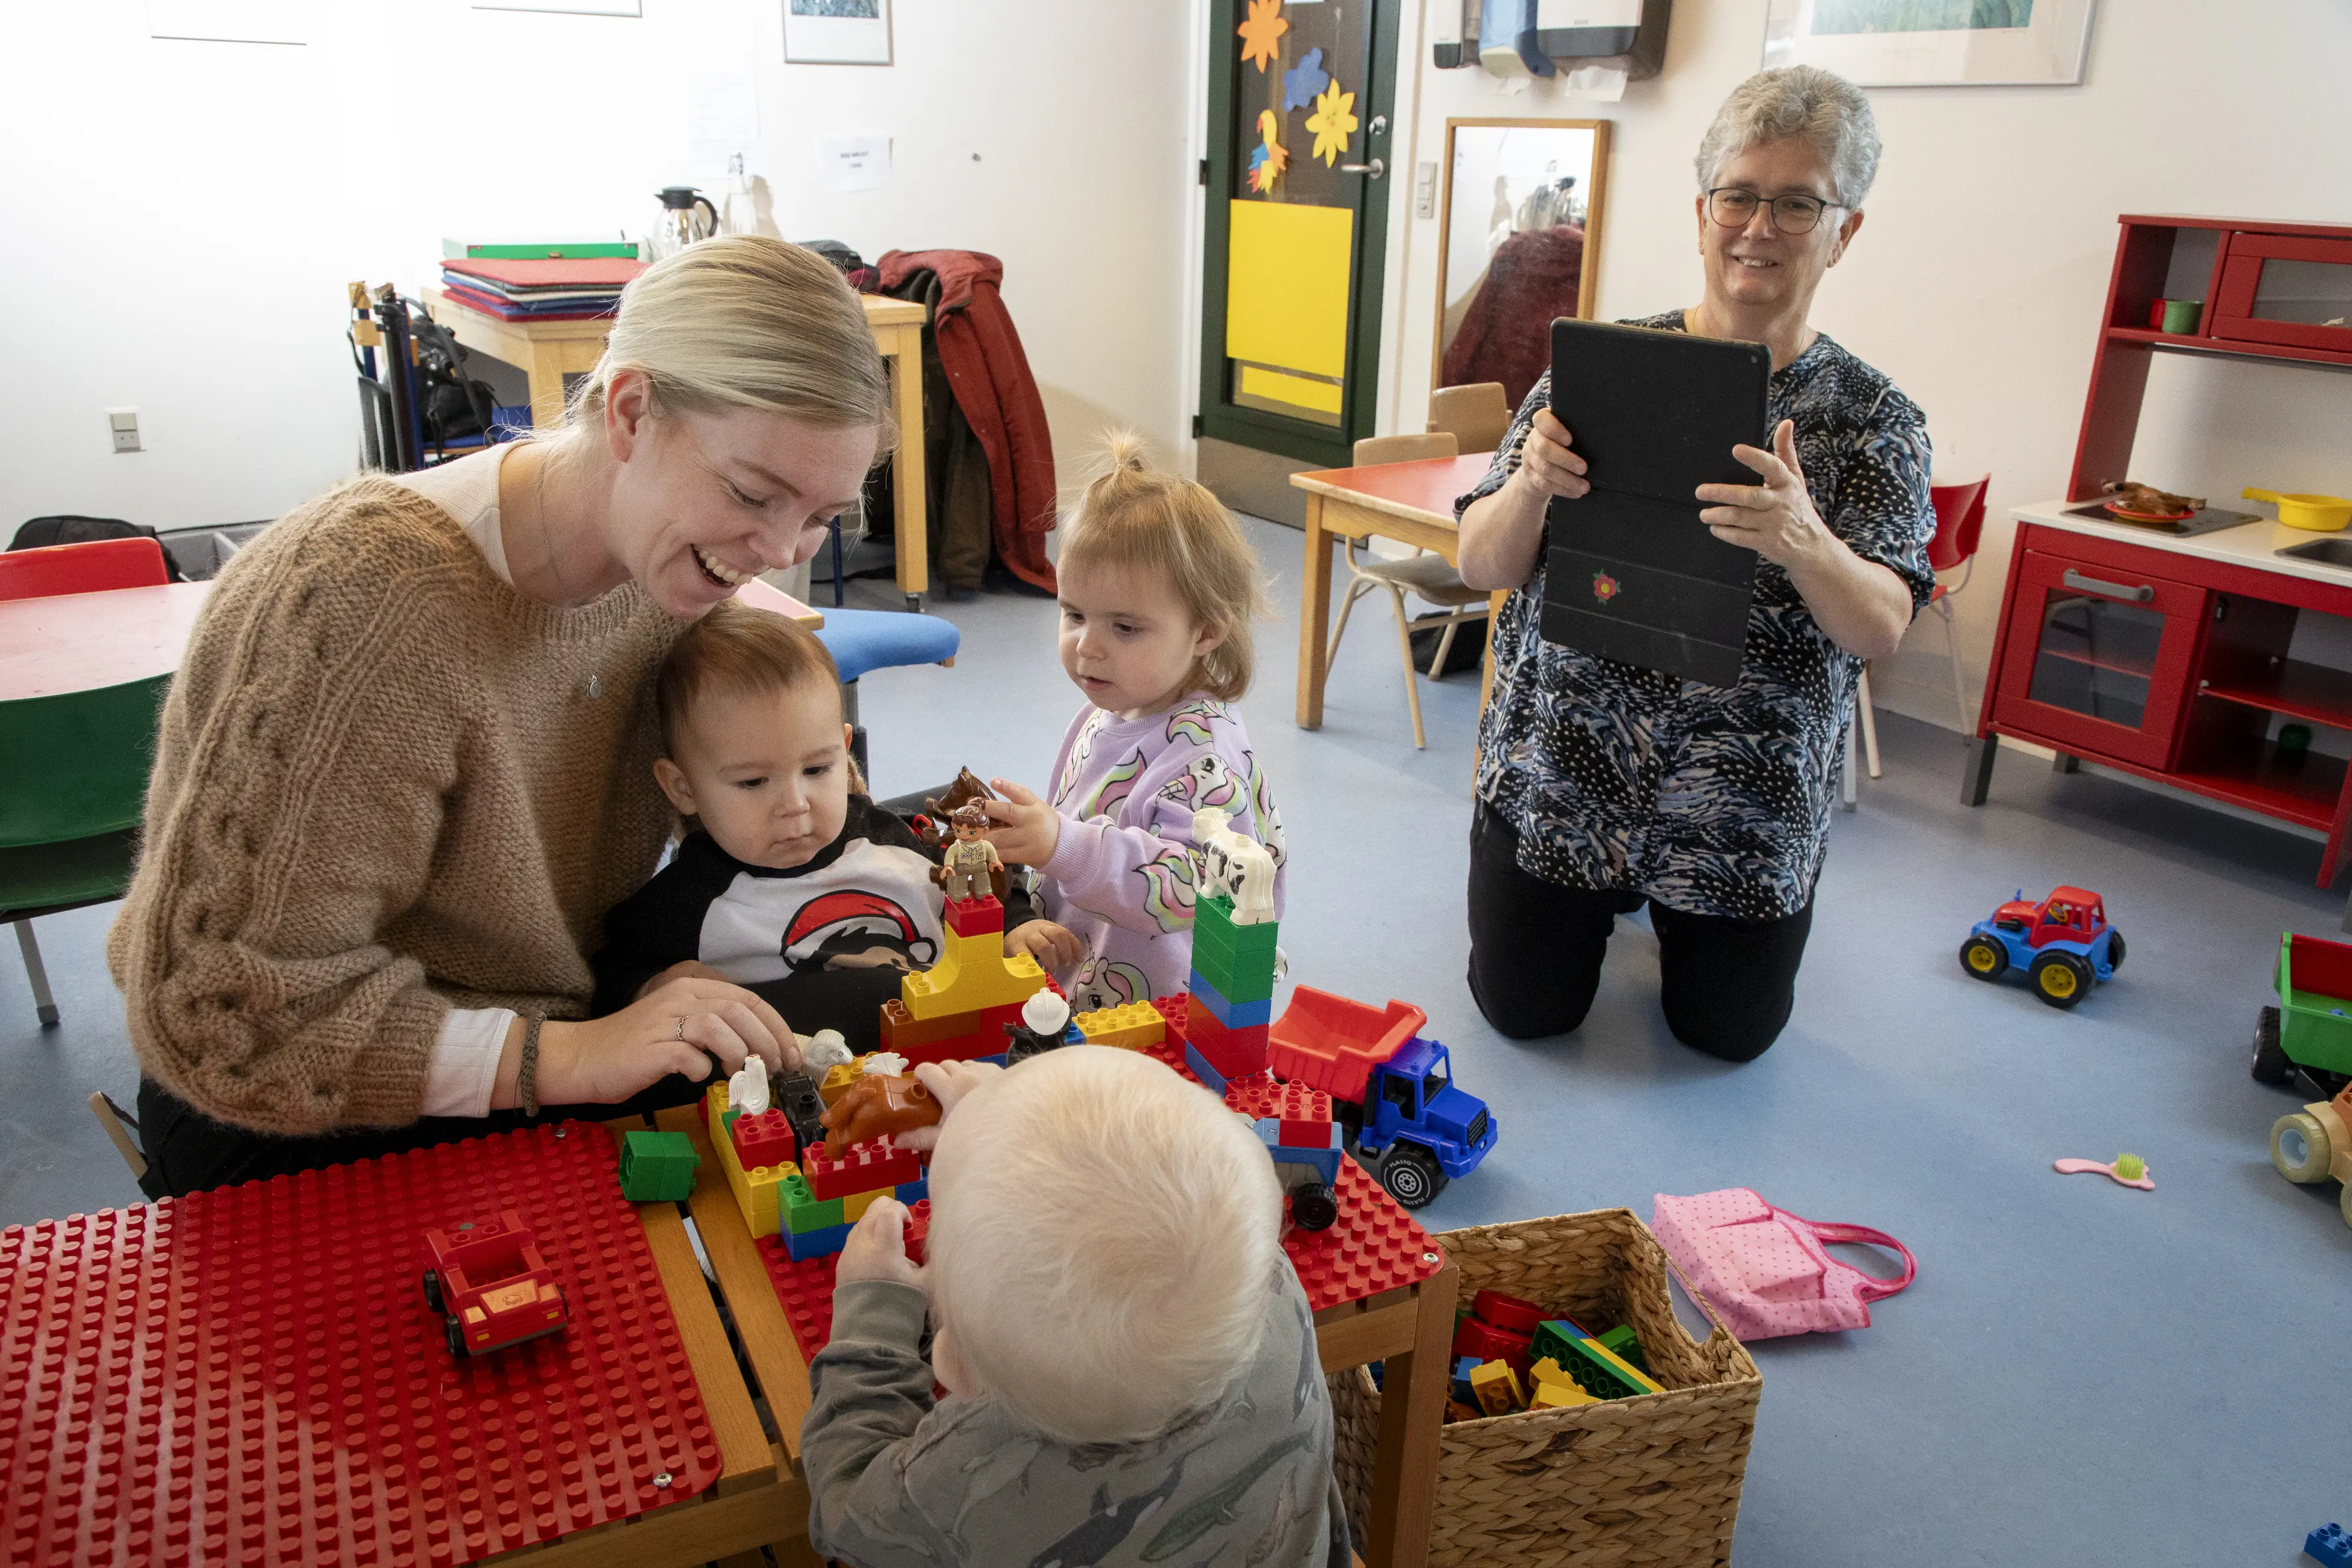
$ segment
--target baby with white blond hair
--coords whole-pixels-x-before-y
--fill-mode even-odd
[[[957,1062],[916,1069],[947,1110],[939,1127],[899,1135],[901,1143],[934,1142],[925,1266],[904,1257],[905,1208],[877,1200],[853,1231],[838,1265],[832,1341],[812,1362],[813,1404],[802,1434],[814,1548],[859,1568],[940,1563],[1347,1565],[1349,1531],[1331,1471],[1332,1418],[1307,1299],[1278,1244],[1282,1198],[1263,1144],[1219,1100],[1143,1054],[1071,1045],[1008,1069]]]

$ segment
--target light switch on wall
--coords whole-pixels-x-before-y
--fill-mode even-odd
[[[1417,218],[1429,218],[1434,216],[1438,164],[1433,161],[1426,161],[1416,163],[1414,188],[1414,211]]]
[[[132,408],[106,409],[114,452],[120,454],[139,452],[142,449],[138,421],[138,409]]]

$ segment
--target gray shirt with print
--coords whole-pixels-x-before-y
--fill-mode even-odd
[[[927,1300],[909,1285],[856,1281],[836,1292],[832,1340],[810,1366],[814,1403],[803,1428],[803,1457],[811,1494],[808,1537],[818,1551],[861,1568],[970,1563],[999,1568],[1085,1568],[1088,1565],[1170,1564],[1173,1568],[1348,1568],[1349,1533],[1332,1472],[1333,1421],[1307,1303],[1286,1261],[1268,1286],[1265,1329],[1255,1358],[1212,1405],[1182,1417],[1169,1432],[1137,1444],[1071,1446],[1024,1427],[992,1398],[952,1396],[933,1404],[933,1373],[919,1352]]]

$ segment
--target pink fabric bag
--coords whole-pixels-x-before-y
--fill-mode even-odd
[[[1703,1296],[1740,1341],[1869,1326],[1869,1303],[1904,1289],[1916,1275],[1916,1258],[1900,1242],[1884,1233],[1858,1226],[1815,1222],[1777,1208],[1750,1189],[1732,1188],[1685,1197],[1654,1194],[1652,1230],[1690,1285]],[[1857,1242],[1884,1247],[1902,1255],[1905,1269],[1896,1279],[1880,1280],[1827,1254],[1824,1242]]]

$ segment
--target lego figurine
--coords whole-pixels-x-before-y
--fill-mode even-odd
[[[757,1116],[768,1109],[771,1102],[770,1086],[764,1060],[754,1053],[747,1055],[742,1068],[729,1078],[729,1108],[751,1116]]]
[[[951,819],[954,840],[945,847],[943,865],[932,874],[941,883],[948,902],[953,903],[995,897],[994,877],[1002,870],[1003,861],[995,847],[984,836],[991,825],[984,808],[976,801],[957,808]]]
[[[1009,1041],[1005,1060],[1008,1067],[1066,1044],[1070,1011],[1066,1000],[1050,989],[1041,989],[1031,996],[1024,1005],[1020,1024],[1009,1023],[1001,1026]]]
[[[827,1158],[839,1159],[850,1145],[939,1122],[943,1112],[939,1102],[919,1081],[910,1077],[868,1075],[860,1077],[821,1117],[827,1131],[824,1141]]]
[[[804,1071],[819,1076],[831,1068],[854,1059],[843,1035],[837,1030],[823,1029],[812,1037],[802,1037],[801,1047]]]

